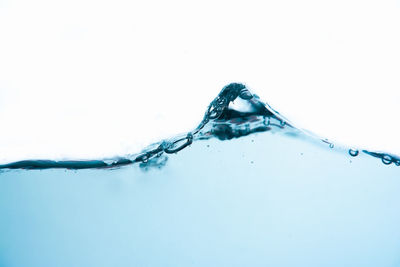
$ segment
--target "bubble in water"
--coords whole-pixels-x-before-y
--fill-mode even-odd
[[[239,96],[243,99],[247,100],[252,98],[254,96],[245,88],[241,90]]]
[[[357,149],[349,149],[349,154],[353,157],[354,157],[358,156],[359,152]]]
[[[388,155],[384,155],[382,158],[382,162],[387,165],[391,164],[393,160],[392,161],[392,157]]]

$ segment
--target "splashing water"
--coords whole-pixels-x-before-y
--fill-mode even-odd
[[[182,136],[177,137],[171,140],[165,140],[159,143],[154,144],[140,154],[110,159],[81,161],[71,160],[62,161],[42,160],[26,160],[0,165],[0,169],[41,169],[56,168],[79,169],[113,167],[139,162],[140,163],[146,163],[150,160],[161,156],[165,153],[170,154],[176,153],[189,146],[196,140],[202,140],[215,137],[221,140],[227,140],[242,137],[254,133],[274,130],[289,135],[308,135],[317,139],[319,138],[311,134],[307,134],[295,128],[281,115],[265,103],[261,102],[258,96],[253,94],[242,84],[236,83],[232,83],[223,88],[219,95],[212,101],[207,110],[202,121],[196,129]],[[381,158],[383,163],[387,165],[393,163],[400,164],[400,157],[383,153],[371,152],[363,149],[363,152],[374,157]],[[358,155],[358,149],[349,149],[349,154],[354,157]],[[329,145],[330,148],[334,148],[334,144],[325,139],[319,139],[323,142]]]
[[[400,266],[400,216],[398,210],[400,195],[399,157],[386,153],[345,147],[299,129],[242,85],[235,82],[225,87],[211,103],[198,127],[183,135],[151,145],[142,153],[115,158],[81,161],[25,160],[1,165],[0,182],[0,266],[327,266]]]

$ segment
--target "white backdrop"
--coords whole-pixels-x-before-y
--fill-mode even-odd
[[[141,1],[115,0],[111,1],[77,0],[62,1],[58,0],[0,0],[0,162],[30,158],[90,158],[137,152],[150,143],[192,129],[200,121],[207,106],[225,84],[232,82],[244,82],[265,101],[297,125],[329,139],[345,144],[400,154],[399,126],[400,80],[400,0],[288,1]]]

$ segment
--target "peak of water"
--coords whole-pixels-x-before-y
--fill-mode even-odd
[[[231,83],[223,88],[217,96],[208,106],[203,118],[198,126],[193,130],[179,136],[153,144],[139,154],[133,154],[107,159],[79,160],[65,160],[59,161],[48,159],[40,159],[24,160],[0,165],[0,169],[39,169],[58,168],[77,169],[100,168],[113,168],[134,163],[139,163],[144,169],[154,166],[162,167],[166,161],[166,155],[177,153],[191,145],[194,141],[216,138],[220,140],[228,140],[245,136],[255,133],[265,132],[278,133],[288,136],[300,138],[316,143],[327,144],[332,150],[335,146],[334,143],[326,139],[319,138],[311,133],[303,131],[295,127],[289,121],[254,94],[242,83]],[[400,157],[381,152],[376,152],[361,150],[366,154],[381,159],[384,164],[388,165],[394,162],[398,167],[400,164]],[[355,157],[359,155],[359,149],[347,149],[350,156]],[[339,150],[345,149],[339,145]]]

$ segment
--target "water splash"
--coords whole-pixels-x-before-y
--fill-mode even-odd
[[[44,169],[55,168],[78,169],[105,168],[114,168],[134,163],[138,163],[144,168],[148,168],[151,166],[161,167],[165,165],[166,160],[159,160],[167,154],[172,154],[177,153],[191,145],[194,141],[216,138],[220,140],[228,140],[241,137],[260,132],[277,132],[289,136],[301,137],[308,140],[313,139],[327,144],[332,149],[336,146],[330,141],[320,138],[312,133],[303,131],[297,128],[290,122],[266,103],[262,102],[257,95],[251,93],[245,85],[240,83],[231,83],[223,88],[216,98],[210,103],[200,124],[193,130],[187,133],[168,140],[164,140],[150,146],[141,153],[108,159],[88,160],[64,160],[60,161],[50,160],[26,160],[0,165],[0,169]],[[384,164],[389,165],[394,162],[398,167],[400,164],[400,157],[385,153],[362,150],[366,154],[381,159]],[[353,158],[359,154],[358,150],[348,149],[349,153]]]
[[[400,199],[399,161],[395,155],[345,147],[336,142],[318,137],[295,126],[240,84],[231,84],[224,88],[215,100],[210,103],[198,127],[174,138],[153,144],[141,153],[118,158],[86,161],[66,161],[36,160],[11,163],[2,168],[29,169],[49,169],[44,171],[0,170],[0,266],[66,266],[286,266],[307,267],[334,266],[400,266],[400,216],[398,210]]]

